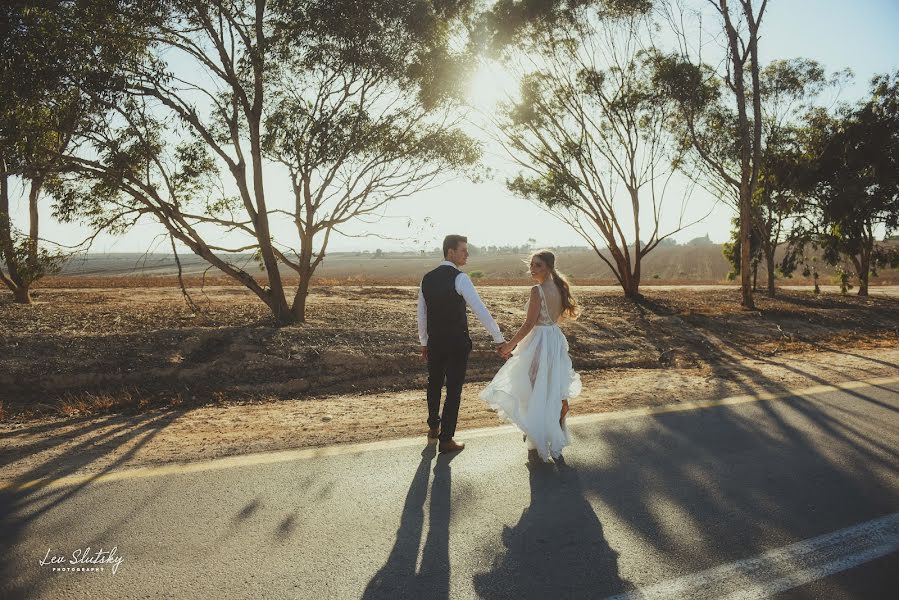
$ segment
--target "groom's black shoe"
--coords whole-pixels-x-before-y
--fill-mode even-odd
[[[439,452],[442,453],[453,452],[460,451],[464,449],[465,445],[464,443],[460,443],[451,439],[445,442],[440,442],[439,447]]]
[[[427,436],[429,440],[434,440],[438,438],[439,436],[439,428],[430,428],[428,432]]]

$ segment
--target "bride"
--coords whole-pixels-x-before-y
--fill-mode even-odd
[[[509,358],[480,396],[504,420],[512,422],[524,433],[529,451],[535,451],[543,461],[561,456],[561,450],[571,442],[565,420],[569,409],[568,400],[580,394],[581,384],[579,375],[573,370],[568,351],[568,343],[558,324],[564,318],[576,318],[578,313],[576,300],[571,295],[569,283],[555,268],[555,255],[546,249],[531,255],[529,273],[538,284],[531,288],[526,320],[514,337],[500,348],[500,353]]]

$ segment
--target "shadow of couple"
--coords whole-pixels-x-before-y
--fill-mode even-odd
[[[502,537],[504,551],[494,557],[490,571],[475,574],[473,578],[474,591],[482,598],[602,598],[634,587],[619,577],[617,554],[605,539],[602,526],[587,498],[577,471],[561,459],[552,465],[530,460],[528,465],[531,501],[515,526],[503,526]],[[384,565],[369,582],[363,595],[364,599],[411,598],[447,599],[451,597],[451,572],[449,555],[451,507],[451,462],[457,454],[442,454],[437,457],[429,498],[428,487],[430,466],[435,456],[435,446],[425,448],[406,497],[395,543]],[[428,528],[418,569],[419,549],[424,528],[426,499]]]

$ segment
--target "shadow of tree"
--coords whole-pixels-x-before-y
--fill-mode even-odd
[[[503,531],[504,552],[489,572],[475,576],[475,588],[484,598],[574,596],[588,584],[598,597],[630,589],[632,584],[620,578],[617,553],[610,547],[590,500],[594,498],[676,564],[713,566],[720,556],[732,555],[736,547],[742,557],[762,552],[779,540],[787,542],[819,534],[821,522],[850,525],[866,515],[878,516],[899,506],[899,494],[883,475],[899,476],[899,452],[861,423],[898,409],[858,390],[846,391],[863,404],[828,406],[801,398],[755,403],[751,409],[722,407],[695,412],[656,415],[638,436],[631,427],[603,427],[601,441],[579,436],[582,444],[593,440],[607,454],[586,466],[530,467],[531,504],[516,525]],[[41,580],[22,581],[19,561],[32,558],[12,556],[10,550],[22,542],[30,524],[132,457],[187,409],[168,409],[161,412],[130,417],[116,417],[112,426],[57,458],[34,467],[0,492],[0,550],[6,559],[0,566],[0,595],[21,598],[39,597],[44,586]],[[451,513],[451,461],[454,455],[441,455],[435,462],[427,529],[420,569],[416,568],[424,525],[424,508],[435,447],[427,446],[411,482],[393,547],[385,564],[368,583],[364,598],[448,598],[450,593],[449,528]],[[687,342],[709,353],[711,372],[722,381],[736,381],[747,391],[787,392],[785,384],[765,377],[742,358],[766,361],[742,345],[698,327]],[[78,485],[56,488],[44,484],[88,466],[106,453],[135,442],[118,460]],[[296,517],[287,514],[274,533],[283,540],[295,534]],[[64,438],[52,435],[28,446],[33,452],[64,444]],[[670,307],[647,301],[642,309],[669,318],[678,318]],[[655,340],[666,333],[649,320],[643,320],[642,329]],[[251,516],[257,507],[251,503],[234,518],[239,521]],[[729,529],[736,518],[749,525],[736,531]],[[788,364],[787,368],[818,381],[825,381]],[[676,514],[680,530],[670,528],[672,513]],[[77,433],[87,431],[92,425],[79,423]],[[695,538],[684,537],[684,529],[699,533]],[[897,366],[877,359],[866,359],[882,365]],[[49,431],[41,424],[32,433]]]
[[[642,328],[643,335],[657,344],[672,338],[675,342],[689,342],[690,330],[728,339],[737,346],[752,348],[759,342],[776,342],[783,337],[817,345],[826,344],[835,336],[846,335],[887,334],[897,331],[895,324],[899,318],[899,298],[881,298],[869,301],[841,298],[815,298],[803,293],[783,291],[776,299],[759,297],[759,311],[728,311],[716,306],[706,310],[692,306],[696,296],[686,295],[683,299],[676,296],[643,297],[634,304],[644,311],[643,318],[648,312],[663,328]],[[675,317],[683,326],[679,327],[664,327],[668,317]],[[872,310],[870,303],[877,305]]]
[[[0,564],[0,596],[25,599],[40,597],[48,579],[37,577],[22,579],[22,563],[36,561],[42,557],[26,557],[13,555],[12,550],[24,541],[24,537],[31,523],[77,495],[101,477],[128,462],[161,431],[185,413],[188,409],[178,408],[127,418],[121,417],[116,426],[95,437],[86,439],[66,452],[28,470],[11,481],[6,489],[0,490],[0,554],[4,559]],[[55,480],[78,472],[106,454],[129,443],[133,444],[115,460],[80,483],[58,487],[49,485]],[[40,444],[41,448],[53,447],[66,441],[58,436],[51,436]]]
[[[833,309],[839,309],[859,307],[868,302],[875,302],[899,310],[899,299],[887,296],[870,296],[866,298],[855,295],[841,295],[825,294],[817,296],[813,294],[793,291],[778,290],[777,301],[808,308]]]
[[[829,413],[841,405],[825,406],[817,399],[793,398],[736,407],[721,406],[696,412],[658,414],[650,418],[638,432],[632,425],[610,425],[602,429],[602,439],[591,439],[572,427],[576,443],[602,445],[602,460],[589,460],[590,465],[579,469],[586,494],[599,500],[614,520],[625,522],[636,539],[647,540],[667,564],[679,566],[690,572],[762,553],[770,549],[896,511],[899,502],[899,490],[895,484],[899,471],[899,451],[862,429],[859,423],[871,418],[866,409],[872,405],[854,405],[856,412],[842,420]]]
[[[476,590],[481,597],[603,597],[631,586],[618,575],[616,554],[608,546],[588,497],[605,507],[600,511],[622,523],[668,562],[693,571],[718,565],[723,557],[742,558],[822,533],[821,527],[837,529],[894,511],[899,502],[899,490],[894,483],[899,475],[899,452],[869,427],[873,415],[897,412],[897,408],[857,389],[843,391],[861,403],[793,397],[738,406],[649,416],[647,426],[639,431],[629,422],[604,426],[600,440],[577,434],[588,427],[572,427],[580,446],[594,445],[600,453],[575,470],[560,465],[558,478],[575,475],[570,496],[551,487],[554,471],[531,467],[532,503],[516,526],[503,532],[507,552],[489,572],[475,577]],[[718,388],[713,393],[719,397],[734,393],[730,381],[746,392],[789,393],[787,384],[764,375],[755,363],[778,365],[817,383],[830,383],[823,378],[788,363],[770,361],[745,345],[746,335],[736,341],[714,333],[721,328],[696,326],[684,337],[685,326],[671,328],[680,335],[668,336],[666,319],[681,319],[669,305],[647,297],[635,304],[635,325],[663,352],[666,346],[686,345],[708,365]],[[595,556],[589,561],[573,549],[560,543],[563,513],[582,515],[584,540],[593,540]],[[592,576],[587,561],[600,566],[592,586],[601,592],[578,594],[565,586]],[[888,362],[855,354],[873,365],[897,367]],[[570,582],[557,574],[573,574]]]

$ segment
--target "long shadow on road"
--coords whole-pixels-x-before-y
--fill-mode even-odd
[[[606,542],[600,522],[585,496],[578,472],[562,462],[557,465],[529,465],[531,502],[514,528],[505,527],[501,534],[506,551],[496,558],[491,571],[475,575],[474,586],[479,596],[485,598],[506,598],[589,597],[610,595],[631,588],[618,574],[617,554]],[[427,535],[422,549],[420,569],[415,570],[424,529],[430,467],[435,455],[435,448],[431,444],[424,451],[407,493],[395,542],[386,562],[369,582],[363,595],[365,600],[409,598],[424,598],[442,600],[450,598],[450,567],[451,473],[450,462],[456,455],[441,455],[437,458],[430,490]]]
[[[581,476],[587,495],[603,506],[602,513],[627,527],[636,538],[652,546],[652,554],[663,558],[667,570],[685,574],[756,555],[768,550],[894,512],[899,503],[899,456],[894,448],[899,431],[892,413],[874,404],[861,403],[850,395],[854,413],[832,411],[841,404],[838,400],[794,398],[748,405],[655,415],[638,423],[607,424],[603,429],[574,428],[575,442],[588,447]]]
[[[608,528],[610,519],[642,543],[621,552],[642,548],[665,561],[663,572],[679,567],[686,573],[759,554],[768,550],[894,512],[899,503],[899,428],[895,421],[896,406],[884,399],[883,392],[895,390],[881,386],[813,398],[794,397],[739,406],[660,414],[636,421],[606,423],[601,426],[576,426],[578,495],[589,499],[582,512],[592,514],[594,506]],[[734,393],[722,382],[734,382],[747,392],[790,393],[785,383],[767,376],[747,359],[768,363],[765,358],[703,327],[694,327],[688,339],[670,339],[664,343],[691,347],[708,365],[719,384],[718,397]],[[538,482],[533,504],[516,527],[503,537],[510,550],[490,575],[476,580],[479,595],[489,597],[565,596],[564,579],[554,581],[554,587],[541,588],[539,579],[527,585],[513,581],[512,573],[538,572],[546,580],[552,580],[529,559],[543,555],[543,544],[516,533],[540,528],[528,513],[537,510],[541,486]],[[614,569],[599,569],[594,597],[602,597],[629,586]],[[638,307],[654,315],[669,316],[670,310],[656,302],[644,301]],[[786,361],[778,365],[818,383],[830,383]],[[595,515],[596,527],[586,529],[599,548],[609,548]],[[648,331],[659,323],[639,318],[636,323]],[[557,549],[543,557],[557,563],[553,555],[566,556]],[[879,359],[867,359],[880,366],[897,366]],[[574,578],[584,578],[588,570],[579,570]],[[531,473],[532,494],[535,489],[535,473]],[[595,556],[592,563],[605,564]]]
[[[457,455],[439,455],[434,470],[435,477],[431,488],[428,535],[424,547],[420,571],[415,571],[424,524],[424,507],[427,496],[430,468],[436,454],[436,444],[429,444],[422,452],[419,465],[414,475],[404,503],[400,524],[393,547],[385,564],[369,582],[363,595],[365,600],[407,598],[430,598],[441,600],[449,598],[450,567],[449,562],[449,525],[451,513],[451,474],[450,461]]]
[[[857,390],[845,392],[855,401],[838,403],[796,398],[740,406],[661,414],[634,421],[575,427],[578,463],[528,467],[531,501],[515,526],[496,529],[504,547],[488,571],[474,575],[474,589],[483,598],[603,597],[634,588],[620,575],[618,555],[604,533],[613,518],[671,565],[693,570],[758,554],[766,550],[892,512],[899,503],[896,407],[870,394]],[[385,564],[368,583],[363,598],[450,598],[450,534],[452,481],[450,463],[454,455],[436,456],[434,445],[427,446],[409,486],[395,540]],[[60,489],[38,487],[0,491],[0,595],[23,598],[38,597],[44,589],[40,581],[21,577],[20,564],[40,558],[13,556],[10,551],[24,541],[30,522],[77,494],[91,481]],[[786,392],[784,383],[767,378],[741,358],[760,358],[697,328],[695,339],[685,340],[715,355],[710,368],[720,381],[736,381],[748,391]],[[121,465],[184,411],[170,411],[159,415],[139,417],[90,440],[110,449],[135,441],[127,453],[105,470]],[[97,457],[86,446],[33,469],[15,484],[74,473]],[[295,524],[288,515],[278,530],[282,537],[289,535]],[[648,309],[664,313],[661,307],[646,303]],[[256,507],[252,503],[244,509],[250,515]]]
[[[41,572],[46,578],[23,576],[23,573],[39,573],[37,563],[41,556],[22,556],[13,552],[16,547],[24,543],[30,524],[75,496],[101,476],[123,465],[145,446],[161,431],[185,413],[188,409],[168,409],[157,413],[122,419],[116,426],[73,447],[65,453],[34,467],[10,482],[10,487],[0,491],[0,581],[0,597],[28,599],[40,597],[50,576]],[[113,462],[77,485],[56,488],[44,486],[47,482],[76,473],[102,456],[132,442],[128,450]],[[62,438],[51,436],[40,445],[45,448],[64,443]],[[134,510],[141,510],[149,505],[151,497]],[[100,535],[89,541],[93,543],[106,541]]]
[[[528,463],[531,500],[515,527],[504,527],[502,534],[505,553],[496,558],[491,570],[474,576],[474,585],[479,597],[491,599],[600,598],[627,590],[634,587],[619,576],[618,554],[606,540],[601,523],[585,495],[585,490],[578,471],[561,460],[555,466],[536,463]]]

